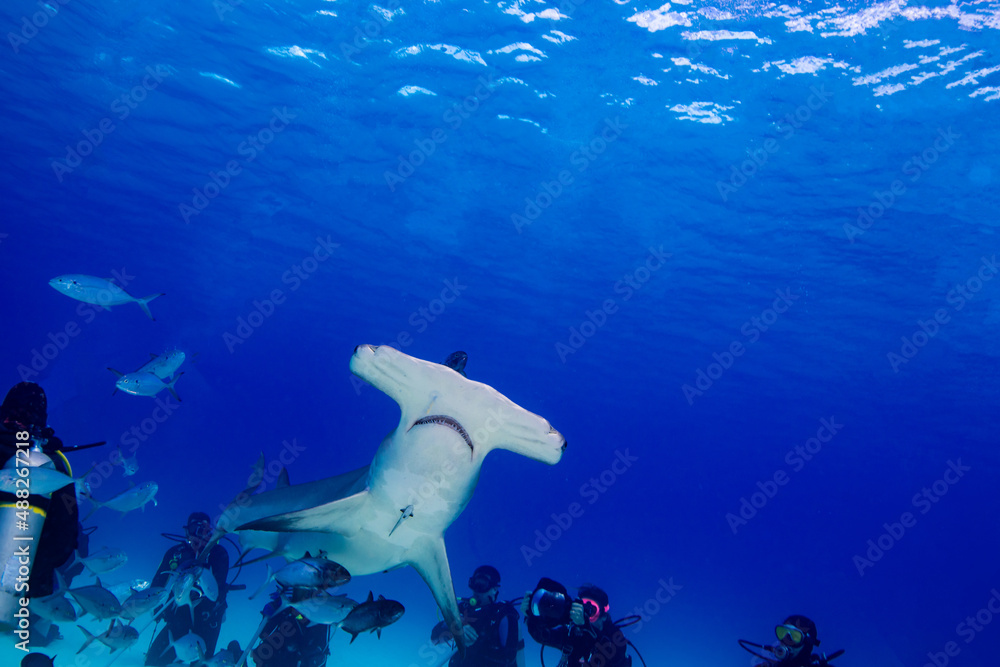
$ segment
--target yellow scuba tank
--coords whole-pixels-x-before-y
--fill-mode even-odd
[[[55,467],[51,458],[42,452],[40,444],[24,430],[16,433],[17,450],[4,466],[4,470],[15,470],[17,476],[13,500],[0,503],[0,606],[0,624],[13,625],[13,631],[21,641],[17,646],[26,650],[30,636],[28,598],[30,594],[28,582],[46,515],[45,509],[36,505],[37,498],[50,498],[51,494],[40,495],[31,493],[31,467]]]

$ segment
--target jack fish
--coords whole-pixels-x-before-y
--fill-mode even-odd
[[[49,285],[61,293],[74,299],[110,310],[110,306],[121,305],[134,302],[138,304],[143,311],[151,320],[155,320],[148,307],[148,303],[165,294],[157,293],[141,298],[136,298],[130,295],[123,289],[114,283],[114,279],[106,279],[80,274],[65,274],[49,280]]]
[[[84,520],[86,521],[95,512],[102,507],[106,507],[118,511],[123,515],[132,510],[139,509],[144,510],[144,506],[151,501],[156,507],[157,503],[155,497],[158,491],[158,485],[154,482],[146,482],[137,486],[130,482],[130,488],[105,502],[101,502],[94,499],[88,494],[81,494],[91,502],[94,506]]]

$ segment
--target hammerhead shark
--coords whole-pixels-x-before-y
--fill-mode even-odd
[[[447,366],[413,358],[389,346],[358,345],[350,362],[351,371],[392,398],[401,409],[399,425],[381,441],[371,465],[330,478],[271,490],[234,501],[224,514],[228,527],[220,525],[220,530],[236,529],[245,548],[266,548],[271,554],[293,559],[321,552],[346,568],[354,577],[409,565],[414,567],[428,585],[460,649],[464,652],[462,625],[450,571],[443,534],[468,504],[478,481],[483,460],[493,449],[504,449],[553,465],[560,460],[567,441],[545,419],[520,407],[488,385],[471,380]]]

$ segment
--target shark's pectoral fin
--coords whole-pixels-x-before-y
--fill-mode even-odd
[[[335,501],[319,505],[312,508],[265,517],[240,526],[236,530],[252,530],[276,532],[324,532],[350,535],[360,529],[362,510],[369,498],[368,492],[364,491]]]
[[[408,552],[408,562],[420,575],[428,585],[441,611],[447,626],[451,632],[457,643],[459,655],[464,656],[465,649],[461,615],[458,608],[445,547],[443,536],[421,538]]]

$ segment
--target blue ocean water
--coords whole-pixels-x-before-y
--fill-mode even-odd
[[[508,2],[486,3],[214,0],[195,3],[10,0],[0,10],[5,137],[0,262],[7,305],[0,367],[7,387],[25,378],[41,383],[50,398],[50,423],[67,443],[109,442],[70,458],[77,473],[107,462],[115,445],[136,449],[140,481],[159,483],[158,504],[120,518],[104,508],[93,515],[91,546],[126,549],[130,561],[105,584],[150,577],[190,511],[218,513],[241,487],[261,450],[272,462],[294,451],[288,474],[296,484],[365,466],[399,417],[393,401],[351,377],[347,363],[356,344],[389,344],[433,362],[460,348],[469,354],[468,374],[550,421],[570,444],[554,468],[504,451],[489,455],[472,502],[445,535],[458,593],[474,567],[488,561],[503,572],[503,597],[516,597],[546,575],[573,587],[590,581],[609,591],[612,616],[644,615],[627,633],[650,665],[750,665],[735,640],[771,641],[775,624],[792,612],[813,617],[825,650],[847,649],[836,665],[996,665],[1000,625],[988,605],[1000,586],[996,446],[1000,304],[996,276],[1000,81],[1000,4],[994,2],[774,3]],[[426,648],[438,609],[416,572],[406,569],[354,579],[346,591],[358,600],[370,590],[404,602],[407,614],[382,637],[334,635],[329,665],[435,665],[443,656]],[[117,393],[108,367],[130,370],[174,346],[187,352],[177,403]],[[47,281],[69,272],[117,278],[133,296],[167,293],[150,304],[153,323],[132,303],[100,312],[53,291]],[[261,604],[235,591],[219,644],[251,637]],[[94,497],[105,498],[128,486],[118,467],[94,480]],[[56,665],[69,664],[84,635],[64,625]],[[141,664],[149,631],[116,664]],[[255,565],[239,575],[252,592],[265,574]],[[114,657],[93,646],[81,655],[101,666]],[[539,665],[537,644],[528,639],[527,664]]]

